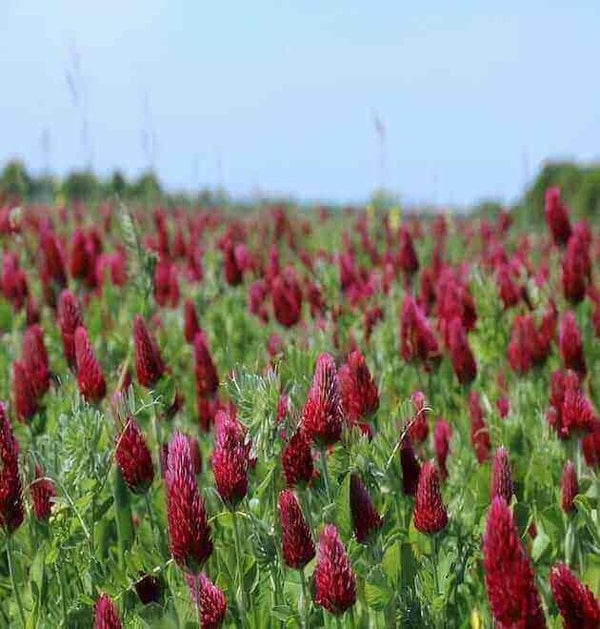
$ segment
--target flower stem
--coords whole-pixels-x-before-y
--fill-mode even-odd
[[[308,590],[304,568],[299,571],[300,575],[301,585],[302,589],[301,614],[303,617],[303,626],[308,629],[310,621],[310,600],[308,594]]]
[[[9,533],[7,537],[7,555],[8,565],[13,592],[14,592],[23,628],[26,626],[26,619],[19,590],[17,587],[14,571],[13,551],[12,544],[12,535]]]
[[[332,499],[330,486],[330,482],[328,470],[327,460],[327,456],[326,447],[322,447],[320,452],[321,454],[321,459],[323,472],[323,476],[326,493],[327,498],[329,503],[331,503]]]
[[[246,623],[246,597],[244,585],[244,576],[242,568],[242,556],[241,547],[238,524],[237,512],[236,510],[232,510],[233,523],[236,558],[238,577],[239,598],[238,603],[239,606],[240,620],[243,627]]]

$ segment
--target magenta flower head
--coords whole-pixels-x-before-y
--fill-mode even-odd
[[[178,432],[172,436],[169,445],[165,475],[167,499],[167,512],[172,555],[176,563],[183,569],[198,574],[211,553],[213,547],[205,507],[196,482],[188,437]]]
[[[514,490],[513,486],[511,470],[507,450],[503,447],[499,447],[494,456],[492,470],[491,497],[492,499],[497,496],[504,498],[509,505],[510,503]]]
[[[429,461],[422,466],[417,489],[413,520],[416,529],[425,534],[432,534],[440,532],[447,526],[448,520],[448,516],[446,508],[443,503],[440,488],[439,476],[436,467]]]
[[[573,312],[569,311],[564,316],[561,322],[559,332],[559,348],[564,367],[574,371],[582,377],[586,375],[586,363],[583,351],[583,347],[581,335]]]
[[[579,492],[579,486],[575,467],[572,461],[568,461],[564,467],[561,480],[561,504],[562,510],[566,513],[572,513],[575,509],[574,499]]]
[[[293,266],[285,269],[273,279],[271,290],[274,314],[277,321],[285,327],[290,328],[297,324],[300,320],[302,312],[302,304],[303,298],[301,289]]]
[[[434,443],[436,458],[441,479],[443,480],[448,477],[448,473],[446,465],[447,460],[450,450],[450,441],[452,437],[452,427],[445,420],[441,419],[436,422],[434,433]]]
[[[371,539],[372,535],[382,527],[383,521],[376,509],[360,477],[357,473],[351,473],[350,486],[350,509],[356,538],[359,543],[366,544]]]
[[[43,329],[37,324],[29,326],[24,332],[22,345],[23,361],[29,373],[35,392],[38,399],[46,393],[50,385],[50,372],[48,356],[44,342]]]
[[[237,420],[224,411],[218,411],[215,417],[216,435],[216,443],[212,458],[212,468],[217,490],[225,503],[230,507],[234,507],[246,496],[248,488],[249,447],[246,442],[244,430]]]
[[[185,300],[184,309],[184,335],[187,343],[193,343],[197,333],[201,331],[194,303],[191,299]]]
[[[47,522],[50,516],[53,504],[53,499],[57,494],[53,482],[49,479],[44,477],[44,473],[40,465],[36,463],[35,470],[35,478],[30,487],[30,491],[34,515],[37,520],[41,522]]]
[[[153,388],[163,375],[166,369],[156,342],[148,330],[144,321],[140,315],[136,315],[134,322],[134,343],[135,363],[136,373],[140,384],[144,387],[149,389]]]
[[[313,575],[315,590],[315,603],[334,615],[339,616],[356,603],[356,579],[344,547],[335,526],[331,524],[327,524],[320,536],[317,557],[317,564]]]
[[[597,629],[600,625],[600,603],[586,586],[580,582],[565,564],[559,563],[552,568],[550,576],[550,583],[553,596],[563,620],[565,629]]]
[[[351,425],[369,417],[376,412],[379,407],[379,394],[377,386],[360,351],[355,351],[348,356],[347,363],[340,368],[339,373],[340,387],[346,419]]]
[[[106,394],[106,385],[101,368],[96,358],[90,343],[87,331],[83,326],[79,326],[75,332],[74,338],[78,385],[80,393],[87,402],[94,403],[100,402]]]
[[[310,438],[300,429],[294,433],[285,446],[282,453],[282,465],[287,487],[294,487],[300,484],[308,484],[312,478],[314,471],[314,464],[311,449]]]
[[[449,341],[450,355],[454,372],[460,384],[465,385],[470,384],[475,378],[477,374],[477,365],[467,340],[467,336],[462,321],[459,317],[455,317],[450,324],[448,333],[449,337]]]
[[[343,410],[340,391],[335,362],[332,356],[326,353],[320,355],[317,360],[314,376],[302,414],[302,426],[307,435],[320,446],[330,445],[338,441],[341,437],[343,422]]]
[[[192,599],[200,611],[202,629],[219,629],[223,623],[226,615],[227,607],[227,600],[223,592],[216,586],[202,573],[197,575],[191,574],[186,574],[186,581],[188,585]]]
[[[21,360],[14,360],[12,367],[13,376],[12,381],[12,399],[16,416],[19,421],[23,423],[29,422],[38,411],[38,403],[35,388],[32,381],[30,373],[27,369],[25,363]]]
[[[217,372],[209,350],[206,341],[204,333],[198,332],[194,340],[195,373],[196,381],[196,392],[199,397],[206,397],[214,395],[217,391],[219,386],[219,381]]]
[[[560,245],[565,245],[568,241],[571,234],[571,228],[568,209],[561,200],[560,195],[560,188],[556,187],[551,187],[546,190],[545,197],[545,218],[555,244]]]
[[[83,326],[83,318],[80,305],[75,296],[69,290],[63,290],[60,294],[57,308],[58,322],[60,328],[65,358],[71,370],[75,368],[75,352],[74,339],[75,331],[79,326]]]
[[[400,457],[402,472],[403,491],[405,495],[414,496],[416,495],[421,469],[421,467],[417,458],[409,436],[405,435],[401,440],[400,449]]]
[[[19,448],[17,441],[13,435],[11,426],[7,416],[5,405],[0,402],[0,524],[8,533],[12,533],[22,524],[24,517],[24,512],[22,496],[22,487],[18,464]]]
[[[106,594],[102,594],[100,598],[97,601],[94,608],[94,629],[122,629],[122,624],[117,609],[114,603]]]
[[[535,577],[514,522],[512,513],[503,497],[495,497],[488,514],[483,541],[483,548],[485,583],[492,614],[498,626],[505,627],[525,627],[545,628],[545,621],[539,596],[535,584]]]
[[[283,490],[279,496],[278,503],[280,515],[282,538],[282,554],[286,565],[294,569],[301,570],[315,557],[315,547],[309,527],[304,518],[298,501],[294,493],[289,490]]]
[[[116,452],[116,462],[122,477],[128,487],[133,493],[140,494],[145,493],[152,483],[154,478],[154,469],[150,452],[145,439],[139,426],[133,417],[129,417],[123,430],[117,439]]]

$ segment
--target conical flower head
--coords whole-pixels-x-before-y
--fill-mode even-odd
[[[405,495],[416,496],[421,467],[415,453],[409,436],[405,435],[401,440],[400,449],[400,457],[402,472],[403,491]]]
[[[424,393],[421,391],[415,391],[411,396],[411,401],[415,409],[415,413],[409,424],[408,433],[413,443],[420,443],[426,440],[429,433],[428,412],[427,402]]]
[[[282,554],[286,565],[291,568],[301,570],[315,557],[315,547],[309,527],[304,518],[298,501],[294,493],[289,490],[283,490],[279,496],[278,503],[280,516],[282,536]]]
[[[134,322],[134,347],[136,372],[139,383],[143,386],[149,389],[153,387],[163,375],[166,369],[161,356],[157,345],[154,339],[150,334],[143,319],[140,315],[136,315]]]
[[[133,417],[129,417],[123,430],[117,439],[116,452],[116,462],[122,477],[128,487],[133,493],[140,494],[145,493],[152,483],[154,478],[154,469],[150,451],[140,428]]]
[[[355,351],[349,355],[346,363],[339,369],[339,381],[345,416],[348,422],[352,425],[376,412],[379,406],[379,394],[377,386],[370,372],[363,355],[360,351]]]
[[[443,503],[440,488],[439,478],[437,470],[432,462],[426,462],[421,469],[417,490],[413,519],[415,528],[423,533],[430,534],[437,533],[445,528],[448,522],[448,516],[446,508]]]
[[[503,447],[499,447],[496,451],[493,462],[492,471],[491,494],[492,499],[497,496],[504,498],[509,505],[513,494],[513,486],[511,470],[507,450]]]
[[[401,356],[407,362],[419,361],[423,363],[426,369],[431,369],[440,361],[440,352],[439,345],[432,328],[425,315],[411,295],[407,295],[404,300],[401,314],[400,333]]]
[[[123,627],[116,607],[112,600],[106,594],[102,594],[100,598],[97,601],[94,608],[94,629],[120,629]]]
[[[364,544],[368,542],[373,534],[383,526],[383,520],[375,508],[371,499],[360,477],[357,473],[351,473],[350,486],[350,509],[353,522],[354,530],[357,541]]]
[[[586,363],[584,355],[581,335],[573,312],[569,311],[564,316],[561,322],[559,332],[559,348],[564,367],[574,371],[581,376],[585,376],[586,372]]]
[[[596,467],[600,467],[600,421],[594,420],[590,433],[581,440],[581,449],[583,453],[586,464],[587,465],[592,468]]]
[[[247,495],[248,485],[249,448],[246,443],[244,430],[237,420],[224,411],[220,411],[215,415],[216,435],[216,445],[211,459],[213,473],[217,490],[225,503],[233,507]]]
[[[335,615],[341,615],[356,603],[356,579],[344,547],[341,541],[336,527],[331,524],[327,524],[320,536],[317,557],[317,564],[313,576],[315,588],[315,603]]]
[[[63,290],[60,294],[57,308],[58,322],[61,332],[64,354],[68,364],[71,369],[75,369],[75,354],[74,337],[75,331],[79,326],[83,326],[83,319],[80,305],[75,296],[69,290]]]
[[[565,564],[559,563],[552,568],[550,575],[550,583],[553,596],[563,620],[565,629],[597,629],[600,625],[600,603],[586,586],[578,580]]]
[[[310,438],[320,446],[330,445],[340,440],[343,423],[343,411],[335,361],[330,354],[322,354],[318,357],[312,384],[308,394],[308,398],[303,409],[302,418],[303,429]]]
[[[200,611],[201,621],[201,629],[219,629],[224,621],[227,609],[227,600],[223,592],[216,586],[202,573],[197,575],[191,574],[186,574],[186,579],[190,592],[193,601]]]
[[[484,421],[483,410],[477,392],[471,390],[468,401],[470,424],[470,436],[477,460],[481,464],[491,458],[491,443],[489,431]]]
[[[470,384],[475,378],[477,374],[477,365],[467,340],[467,336],[462,321],[459,317],[455,317],[450,324],[448,333],[449,341],[450,355],[454,372],[460,384],[465,385]]]
[[[561,200],[560,195],[560,188],[556,187],[551,187],[546,190],[545,197],[545,219],[555,244],[559,245],[563,245],[567,243],[571,234],[571,227],[569,217],[568,209]]]
[[[575,509],[574,499],[579,492],[578,480],[575,467],[572,461],[568,461],[563,469],[561,481],[561,504],[562,510],[566,513],[572,513]]]
[[[294,269],[291,267],[285,269],[273,279],[271,290],[273,306],[273,311],[278,322],[285,327],[290,328],[297,324],[300,320],[302,312],[302,304],[303,298],[301,289]]]
[[[486,588],[493,617],[499,627],[523,627],[542,628],[546,626],[539,596],[535,586],[535,578],[529,559],[526,554],[513,520],[513,515],[503,497],[495,497],[488,514],[483,541],[483,558]]]
[[[219,385],[219,381],[216,369],[206,342],[205,336],[202,332],[198,332],[194,340],[195,373],[196,381],[196,389],[198,396],[205,397],[213,395],[218,389]]]
[[[74,338],[78,385],[80,393],[87,402],[94,403],[100,402],[106,394],[106,385],[101,368],[96,358],[90,343],[87,331],[84,327],[80,326],[75,332]]]
[[[39,464],[35,465],[35,479],[30,486],[30,492],[32,500],[33,512],[37,520],[41,522],[45,522],[50,518],[53,503],[53,499],[57,494],[53,482],[44,476],[44,472]]]
[[[197,333],[201,331],[194,303],[191,299],[185,300],[184,309],[184,334],[186,342],[193,343]]]
[[[32,419],[38,410],[37,396],[30,374],[22,360],[14,360],[12,368],[12,396],[16,417],[20,422],[25,423]]]
[[[559,438],[565,440],[583,433],[588,432],[594,428],[595,415],[591,404],[581,389],[581,384],[578,375],[571,371],[566,372],[557,371],[551,374],[550,407],[546,414],[547,421],[557,433]]]
[[[445,420],[441,419],[436,422],[434,433],[434,445],[439,472],[442,480],[446,479],[448,475],[446,464],[450,448],[450,441],[452,437],[452,428]]]
[[[22,487],[18,461],[19,453],[19,446],[12,432],[11,426],[7,416],[5,405],[0,402],[0,524],[9,534],[17,529],[24,520],[24,511],[22,497]]]
[[[212,552],[212,545],[205,507],[197,486],[193,466],[188,437],[176,432],[170,440],[165,475],[167,494],[167,512],[172,556],[182,569],[198,573]]]
[[[48,356],[44,342],[43,331],[39,324],[29,325],[23,335],[22,350],[23,358],[26,368],[30,375],[32,384],[38,399],[46,393],[50,385],[50,372]]]
[[[294,487],[302,483],[308,483],[312,478],[314,471],[314,464],[309,437],[301,430],[297,430],[288,441],[283,450],[282,455],[282,465],[287,487]]]

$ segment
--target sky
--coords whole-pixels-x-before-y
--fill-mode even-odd
[[[118,168],[132,177],[152,166],[168,189],[193,189],[222,185],[238,197],[259,192],[315,200],[361,202],[382,185],[407,202],[466,205],[491,196],[509,202],[517,197],[545,159],[600,160],[600,85],[597,62],[600,57],[600,2],[565,3],[504,1],[359,2],[334,0],[211,2],[199,0],[47,0],[0,0],[0,163],[19,156],[33,172],[63,173],[90,165],[102,176]],[[374,122],[376,117],[384,128],[383,143]]]

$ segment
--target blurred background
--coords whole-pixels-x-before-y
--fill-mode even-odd
[[[0,4],[0,167],[18,158],[30,177],[65,177],[74,171],[114,181],[114,173],[134,182],[151,172],[167,191],[220,190],[240,199],[266,195],[335,203],[363,203],[381,190],[407,204],[465,208],[489,198],[506,204],[518,201],[548,160],[578,163],[588,167],[561,166],[560,178],[577,178],[577,193],[600,199],[600,177],[590,165],[600,156],[600,83],[597,79],[597,61],[600,57],[600,3],[575,2],[558,9],[545,2],[427,2],[423,3],[324,1],[191,2],[168,0],[73,1],[3,0]],[[592,192],[581,192],[581,179],[587,177]],[[545,179],[559,176],[546,168]]]

